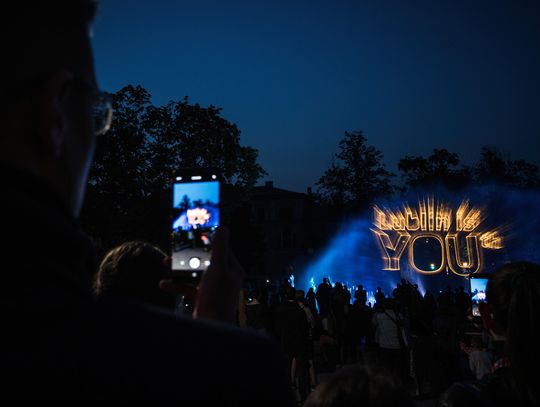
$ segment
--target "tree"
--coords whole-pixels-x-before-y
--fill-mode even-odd
[[[345,136],[339,143],[339,151],[334,157],[333,162],[330,167],[317,182],[319,196],[327,203],[345,208],[364,209],[376,198],[390,195],[393,191],[390,180],[393,175],[387,171],[381,161],[383,157],[382,153],[374,147],[367,144],[367,139],[360,130],[353,132],[345,132]]]
[[[126,86],[113,95],[114,116],[111,130],[105,135],[98,138],[95,157],[90,173],[87,198],[81,219],[92,235],[100,237],[105,248],[128,239],[142,238],[167,246],[170,220],[169,216],[172,197],[170,186],[174,170],[183,167],[214,167],[223,173],[225,202],[242,202],[250,189],[265,172],[257,162],[258,150],[240,145],[240,129],[221,116],[221,109],[214,106],[202,107],[197,104],[190,104],[187,97],[161,106],[152,106],[150,94],[140,86]]]
[[[240,145],[240,130],[233,124],[221,117],[221,109],[211,105],[205,108],[197,104],[191,105],[186,96],[184,99],[159,107],[150,106],[144,119],[144,124],[149,137],[152,164],[150,174],[152,180],[160,185],[168,185],[168,175],[175,169],[181,167],[189,168],[196,167],[214,167],[220,170],[226,184],[242,188],[254,186],[257,181],[265,172],[257,162],[258,153],[256,149]]]
[[[507,178],[507,161],[499,150],[493,147],[483,146],[481,150],[479,162],[474,166],[474,173],[476,181],[482,183],[507,183],[508,179]]]
[[[434,149],[432,154],[426,158],[419,156],[412,157],[407,156],[398,162],[398,169],[402,174],[404,184],[403,188],[404,190],[422,187],[429,187],[442,186],[452,190],[463,188],[470,182],[470,171],[468,167],[463,166],[459,167],[460,160],[456,153],[452,153],[445,149]]]
[[[508,174],[511,184],[516,187],[521,188],[540,188],[540,172],[537,166],[522,159],[511,161],[508,165]]]
[[[475,177],[477,182],[483,184],[487,183],[507,185],[518,188],[536,188],[540,187],[540,172],[537,166],[522,159],[514,160],[506,159],[503,155],[501,151],[493,147],[484,146],[481,151],[481,156],[479,161],[474,168]]]

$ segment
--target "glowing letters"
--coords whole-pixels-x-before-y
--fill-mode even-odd
[[[389,235],[383,232],[379,231],[373,230],[377,237],[383,251],[383,259],[385,263],[384,269],[389,270],[400,270],[400,265],[399,261],[411,237],[407,232],[398,232],[397,237],[394,244],[391,241]]]
[[[419,201],[418,208],[412,208],[408,205],[403,206],[403,210],[391,210],[374,207],[374,222],[375,228],[371,229],[375,236],[381,251],[385,270],[400,270],[400,259],[408,246],[408,262],[410,267],[418,273],[427,274],[436,274],[447,268],[457,275],[464,276],[478,272],[482,269],[482,249],[490,249],[495,250],[503,248],[503,239],[498,230],[493,230],[481,232],[478,228],[485,218],[482,209],[471,207],[468,201],[463,201],[455,212],[454,217],[452,208],[445,203],[441,202],[436,203],[433,196]],[[434,250],[440,251],[442,257],[436,262],[430,263],[428,269],[419,267],[415,258],[417,244],[422,243],[421,239],[433,245]]]

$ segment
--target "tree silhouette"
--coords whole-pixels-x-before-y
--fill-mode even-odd
[[[90,173],[87,197],[81,220],[91,235],[98,237],[105,248],[128,239],[143,238],[167,247],[172,199],[171,180],[173,172],[179,168],[214,167],[221,172],[224,180],[223,194],[229,198],[224,201],[235,204],[245,198],[249,190],[265,172],[257,162],[258,150],[240,145],[240,129],[221,116],[221,109],[214,106],[202,107],[197,104],[190,104],[187,96],[179,101],[172,101],[164,106],[153,106],[149,92],[140,86],[126,86],[113,95],[114,116],[111,130],[97,141],[95,157]]]
[[[185,194],[182,198],[178,206],[181,211],[185,211],[191,208],[191,202],[187,194]]]
[[[522,159],[518,159],[510,162],[508,166],[509,167],[508,171],[511,184],[516,187],[521,188],[540,188],[540,172],[537,166]]]
[[[493,147],[483,146],[481,152],[481,156],[479,161],[474,168],[475,179],[480,182],[484,183],[488,182],[507,183],[507,161],[499,150]]]
[[[522,159],[515,160],[511,160],[504,157],[502,152],[494,147],[484,146],[481,151],[481,156],[479,161],[474,168],[474,174],[478,183],[486,183],[507,185],[512,187],[523,188],[540,188],[540,172],[537,166]]]
[[[317,182],[319,195],[325,203],[346,208],[357,209],[364,209],[376,198],[390,195],[393,189],[389,179],[394,175],[387,171],[381,161],[383,157],[382,153],[374,147],[367,144],[367,139],[360,130],[353,132],[345,132],[344,138],[339,143],[339,151],[334,157],[333,162],[330,167]]]
[[[426,158],[419,156],[412,157],[407,156],[398,162],[398,169],[402,175],[403,184],[402,189],[405,190],[412,188],[442,186],[452,190],[460,189],[470,184],[471,172],[469,168],[464,166],[459,167],[460,160],[456,153],[452,153],[445,149],[434,149],[432,154]]]

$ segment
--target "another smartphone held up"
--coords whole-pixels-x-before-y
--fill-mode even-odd
[[[489,280],[490,274],[478,273],[480,274],[473,274],[469,276],[470,290],[471,299],[472,307],[472,313],[473,317],[480,317],[479,304],[485,302],[486,302],[486,290],[487,284]]]

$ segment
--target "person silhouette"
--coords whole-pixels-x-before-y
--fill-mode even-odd
[[[0,386],[2,401],[7,405],[187,405],[253,405],[294,405],[277,343],[233,326],[243,273],[229,247],[227,230],[217,230],[213,243],[212,265],[202,277],[195,312],[196,319],[177,317],[173,313],[116,298],[94,300],[91,291],[91,278],[97,264],[93,243],[80,229],[78,219],[83,202],[97,134],[103,134],[111,124],[112,103],[97,87],[91,45],[91,27],[97,7],[94,0],[31,0],[11,3],[3,11],[1,43],[6,59],[2,65],[1,101],[0,174],[2,189],[0,212],[4,243],[1,248],[4,294],[1,298],[3,331],[0,357],[5,374]]]
[[[172,293],[163,291],[160,287],[160,282],[167,278],[170,268],[168,256],[159,248],[149,243],[142,241],[127,241],[109,250],[101,261],[98,271],[95,276],[94,287],[94,294],[100,298],[120,298],[126,300],[137,301],[169,309],[175,310],[177,303],[177,297]]]
[[[450,407],[454,406],[477,405],[502,406],[508,405],[531,406],[540,406],[540,392],[538,388],[537,372],[540,361],[540,351],[538,347],[540,340],[540,329],[538,315],[540,308],[540,265],[523,261],[503,265],[489,278],[486,291],[486,303],[480,303],[479,308],[484,327],[493,340],[496,359],[489,374],[483,375],[482,379],[471,382],[458,382],[451,386],[441,397],[440,405]]]

